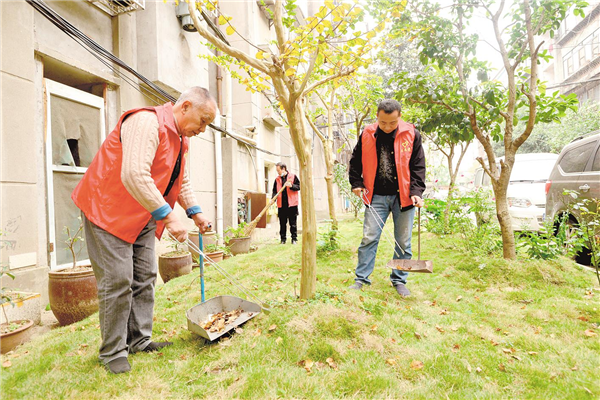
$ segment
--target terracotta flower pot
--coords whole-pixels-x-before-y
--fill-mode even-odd
[[[53,313],[61,325],[67,325],[81,320],[98,311],[98,297],[96,279],[91,267],[85,268],[78,267],[76,270],[69,269],[49,272],[49,294],[50,306]]]
[[[250,245],[251,237],[244,237],[240,238],[230,238],[228,241],[228,247],[230,248],[232,255],[236,255],[241,254],[248,253],[250,249]]]
[[[205,254],[207,258],[216,263],[217,263],[223,260],[224,258],[224,252],[222,251],[214,251],[216,252],[207,253]]]
[[[209,231],[202,235],[203,242],[203,246],[212,245],[217,244],[217,236],[215,231]],[[199,231],[190,231],[188,234],[190,240],[199,248]],[[188,250],[192,253],[192,257],[195,259],[200,255],[188,245]]]
[[[159,257],[159,272],[164,283],[165,283],[174,278],[188,274],[192,271],[192,253],[185,251],[187,252],[174,252],[166,253],[160,256]]]
[[[0,352],[4,354],[13,349],[17,346],[28,341],[31,335],[32,331],[30,328],[34,325],[32,320],[20,320],[18,321],[12,321],[12,323],[23,323],[20,327],[10,332],[2,333],[0,336]],[[2,328],[9,325],[6,323],[1,324]]]

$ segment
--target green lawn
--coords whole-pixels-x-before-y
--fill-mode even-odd
[[[383,241],[372,284],[360,293],[345,291],[351,283],[362,230],[361,221],[341,222],[341,250],[319,260],[317,295],[313,301],[299,301],[294,294],[299,292],[300,246],[262,245],[256,252],[226,260],[221,265],[258,296],[270,301],[274,312],[257,316],[231,337],[209,345],[187,330],[185,311],[200,301],[198,272],[156,287],[154,340],[170,339],[176,344],[157,354],[131,355],[132,373],[115,376],[108,374],[96,361],[100,335],[97,314],[75,325],[59,328],[19,348],[15,354],[1,357],[4,364],[9,359],[12,365],[2,369],[2,398],[92,398],[329,398],[346,397],[369,398],[562,398],[575,399],[600,398],[600,342],[597,335],[600,313],[594,274],[566,260],[551,262],[524,260],[510,263],[501,259],[475,259],[459,251],[451,239],[427,234],[422,238],[424,258],[434,260],[434,274],[411,274],[408,285],[414,296],[404,300],[399,298],[390,284],[384,264],[393,251]],[[207,297],[223,294],[237,294],[216,271],[207,269]]]

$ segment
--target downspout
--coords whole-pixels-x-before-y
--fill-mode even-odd
[[[222,148],[221,141],[222,137],[220,132],[213,129],[215,149],[215,158],[216,180],[216,230],[217,234],[221,239],[223,236],[223,176],[222,153]],[[220,116],[218,116],[219,121],[216,121],[219,125],[220,121]]]

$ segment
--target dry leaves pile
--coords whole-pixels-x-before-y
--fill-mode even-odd
[[[200,326],[204,329],[209,332],[222,332],[225,328],[226,325],[232,323],[241,315],[242,311],[239,307],[238,309],[232,311],[226,312],[221,312],[213,315],[209,315],[209,317],[207,320],[200,323]]]

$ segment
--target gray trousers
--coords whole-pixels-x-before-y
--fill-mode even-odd
[[[85,218],[85,236],[90,259],[97,282],[99,303],[99,314],[102,342],[99,352],[100,362],[107,363],[119,357],[126,357],[129,352],[137,352],[143,350],[151,341],[153,319],[154,289],[157,273],[155,254],[155,238],[156,222],[152,218],[133,244],[127,243],[97,226]]]

